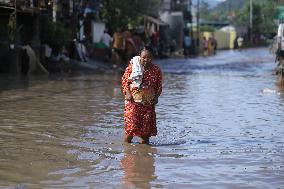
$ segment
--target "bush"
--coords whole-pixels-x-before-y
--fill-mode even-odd
[[[204,25],[200,26],[200,31],[203,32],[214,32],[215,31],[214,27],[207,25]]]
[[[58,54],[66,43],[70,35],[69,34],[63,24],[59,22],[54,23],[50,18],[43,18],[41,23],[41,32],[40,37],[41,35],[41,40],[42,44],[46,44],[49,45],[52,49],[54,54]]]

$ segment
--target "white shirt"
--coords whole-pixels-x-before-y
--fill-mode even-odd
[[[104,33],[102,36],[101,40],[109,49],[110,46],[111,41],[112,43],[112,38],[108,33]]]
[[[242,46],[243,42],[243,38],[241,37],[240,36],[237,40],[238,45],[241,46]]]

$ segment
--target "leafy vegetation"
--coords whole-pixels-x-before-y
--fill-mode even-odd
[[[275,32],[276,28],[276,24],[274,21],[275,16],[277,13],[277,8],[276,10],[277,5],[275,1],[267,0],[261,0],[257,1],[253,1],[252,7],[253,9],[252,23],[253,21],[252,30],[252,34],[264,34],[266,35]],[[238,25],[243,25],[249,27],[250,27],[250,5],[248,0],[247,0],[245,5],[244,8],[239,11],[237,11],[236,16],[234,23]]]
[[[200,25],[200,31],[202,32],[206,32],[204,31],[209,32],[214,32],[215,30],[216,29],[212,26],[206,25],[202,25],[201,27]]]
[[[207,21],[220,22],[228,22],[235,25],[240,25],[245,26],[249,28],[250,26],[250,0],[228,0],[221,3],[211,10],[206,2],[201,2],[200,12],[201,18]],[[274,20],[277,13],[277,0],[252,0],[253,4],[253,21],[252,34],[264,34],[266,35],[275,32],[276,24]]]
[[[7,29],[8,35],[8,39],[9,43],[13,43],[12,44],[16,43],[19,37],[19,33],[22,27],[22,26],[17,27],[16,16],[15,12],[14,14],[13,12],[10,16],[7,27],[8,31]]]
[[[42,23],[41,32],[41,40],[42,44],[46,44],[50,46],[56,54],[60,52],[62,48],[66,43],[70,35],[69,34],[63,24],[59,22],[53,23],[55,22],[52,22],[51,18],[42,18],[42,20],[41,25]]]
[[[109,23],[109,28],[113,31],[118,27],[125,27],[129,24],[135,27],[136,26],[140,24],[143,19],[143,15],[145,14],[150,15],[155,15],[158,13],[158,9],[160,4],[160,0],[122,0],[124,1],[118,0],[104,0],[103,2],[102,0],[101,15],[102,19],[107,23]]]

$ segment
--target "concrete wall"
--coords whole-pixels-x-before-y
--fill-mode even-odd
[[[104,34],[105,27],[105,23],[96,22],[92,21],[92,42],[95,43],[99,43],[103,34]]]
[[[170,28],[171,38],[176,40],[176,47],[177,49],[181,49],[183,45],[183,33],[184,23],[183,16],[182,12],[164,12],[164,13],[160,15],[161,20],[166,23],[169,24]]]

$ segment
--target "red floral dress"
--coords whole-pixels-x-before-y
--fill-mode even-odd
[[[125,134],[132,136],[157,136],[156,117],[155,108],[155,104],[146,105],[126,100],[125,101],[124,119],[125,125]],[[162,74],[159,67],[151,63],[144,69],[143,76],[142,85],[154,89],[156,96],[160,96],[162,89]],[[131,83],[128,79],[132,71],[132,64],[129,64],[125,71],[125,72],[122,78],[122,88],[124,95],[126,90],[130,90],[129,87]],[[131,91],[132,94],[136,91]]]

